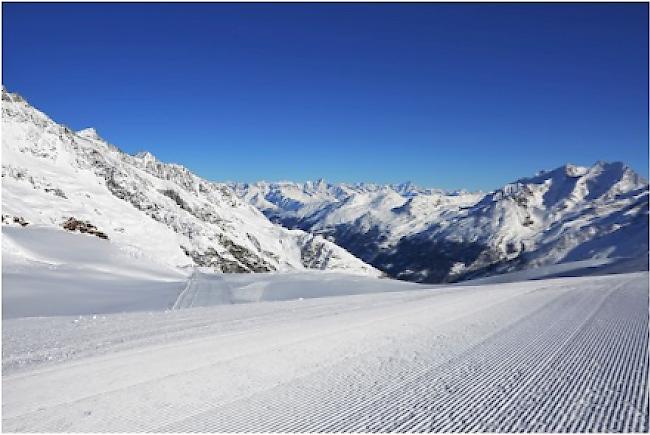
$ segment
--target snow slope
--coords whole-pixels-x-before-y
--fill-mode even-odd
[[[91,236],[68,232],[48,226],[31,225],[25,228],[5,226],[2,230],[2,319],[18,317],[68,315],[147,310],[162,310],[170,308],[186,283],[189,272],[140,257],[140,251]]]
[[[237,195],[260,209],[272,220],[291,228],[300,228],[326,237],[393,277],[422,282],[446,282],[570,262],[604,259],[646,258],[648,251],[648,182],[622,163],[598,162],[589,168],[569,165],[516,181],[490,193],[446,192],[407,185],[357,185],[318,183],[275,183],[231,184]],[[641,268],[647,270],[647,262]]]
[[[298,272],[271,272],[262,274],[213,272],[212,268],[178,268],[143,257],[139,250],[90,235],[64,231],[48,225],[29,225],[25,227],[5,225],[2,230],[2,284],[3,319],[21,317],[102,314],[120,312],[177,309],[199,306],[319,297],[412,289],[422,289],[421,285],[390,280],[379,280],[372,276],[322,270],[306,270]]]
[[[318,298],[357,294],[426,289],[426,286],[389,279],[379,280],[362,276],[322,271],[272,273],[262,275],[242,274],[224,274],[195,271],[172,308],[177,309],[215,305],[312,298]]]
[[[3,225],[20,226],[21,222],[60,228],[69,217],[92,225],[120,249],[128,249],[134,256],[170,266],[179,267],[191,265],[208,266],[224,272],[256,272],[319,269],[374,276],[381,275],[378,271],[329,241],[298,230],[288,230],[272,223],[254,207],[239,200],[226,185],[209,182],[198,177],[180,165],[162,163],[147,152],[132,157],[100,138],[92,128],[76,132],[56,123],[15,94],[2,91],[2,191]]]
[[[137,313],[96,316],[10,319],[3,322],[3,430],[24,432],[170,431],[175,432],[315,432],[364,431],[473,432],[477,431],[556,432],[648,432],[648,273],[636,273],[596,277],[566,278],[516,283],[221,306],[152,313]]]

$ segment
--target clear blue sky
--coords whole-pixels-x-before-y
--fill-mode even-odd
[[[290,179],[298,181],[322,177],[330,181],[414,182],[428,187],[491,189],[509,181],[570,162],[589,166],[597,160],[621,160],[648,177],[648,4],[29,4],[3,3],[3,84],[57,120],[77,129],[94,125],[102,136],[129,153],[147,149],[164,161],[181,163],[208,179],[245,181]]]

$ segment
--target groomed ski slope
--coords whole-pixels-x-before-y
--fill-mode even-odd
[[[634,274],[556,279],[525,282],[206,307],[163,312],[112,314],[92,316],[8,319],[3,322],[3,431],[190,431],[532,431],[555,432],[578,431],[648,431],[648,272]]]

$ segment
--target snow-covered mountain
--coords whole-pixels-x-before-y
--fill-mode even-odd
[[[256,272],[313,269],[330,270],[375,276],[381,273],[325,238],[299,230],[289,230],[271,222],[255,207],[239,199],[227,185],[206,181],[179,165],[162,163],[149,153],[130,155],[103,140],[93,128],[76,132],[55,122],[17,95],[2,89],[2,225],[32,227],[49,226],[103,238],[131,255],[174,267],[194,265],[211,267],[224,272]],[[35,253],[23,252],[19,255],[37,258]],[[10,245],[3,243],[3,250],[11,249]]]
[[[325,236],[364,260],[394,277],[423,282],[452,281],[572,261],[607,258],[612,260],[633,259],[648,256],[648,182],[622,163],[598,162],[590,168],[568,165],[516,181],[490,193],[448,192],[432,189],[421,189],[409,183],[400,185],[330,184],[323,182],[230,184],[237,195],[260,209],[272,220],[291,228],[298,228]],[[647,264],[646,260],[634,264]]]
[[[180,165],[162,163],[147,152],[131,156],[103,140],[93,128],[76,132],[55,122],[16,95],[3,90],[2,99],[2,220],[4,225],[53,227],[103,237],[134,257],[140,257],[169,266],[203,265],[227,272],[254,272],[300,270],[307,268],[342,271],[377,276],[381,270],[396,278],[426,282],[452,281],[567,262],[595,259],[638,259],[648,254],[648,183],[623,164],[599,162],[589,168],[568,165],[516,181],[490,193],[424,189],[407,182],[395,185],[359,184],[331,184],[324,181],[301,183],[216,183],[202,179]],[[38,257],[33,253],[22,252],[24,256]]]

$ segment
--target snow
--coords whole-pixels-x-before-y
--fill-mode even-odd
[[[17,226],[4,226],[2,232],[3,318],[45,316],[101,314],[128,311],[159,310],[225,304],[321,297],[423,288],[416,284],[387,280],[379,280],[370,276],[316,270],[297,272],[254,274],[216,273],[210,268],[176,268],[141,255],[140,251],[87,234],[71,233],[44,225],[31,225],[24,228]]]
[[[33,226],[25,228],[4,226],[2,230],[2,292],[3,318],[103,313],[111,312],[166,309],[172,305],[185,283],[188,272],[154,262],[134,251],[91,235],[66,232],[46,226]]]
[[[619,262],[609,258],[597,258],[595,259],[585,260],[548,265],[530,269],[491,276],[465,281],[461,285],[493,284],[500,283],[507,283],[537,279],[549,278],[556,276],[580,276],[591,275],[596,273],[603,274],[608,270],[606,269]],[[643,270],[641,268],[633,270]]]
[[[308,224],[313,231],[321,231],[338,225],[355,223],[368,226],[367,222],[391,227],[385,234],[394,242],[402,237],[422,230],[443,213],[453,209],[473,205],[485,195],[481,192],[447,192],[437,189],[424,189],[407,182],[397,185],[380,185],[364,183],[353,184],[329,184],[321,180],[317,183],[307,182],[303,184],[288,182],[269,183],[263,182],[249,184],[243,183],[231,183],[230,185],[239,197],[257,207],[269,215],[283,219],[303,221]]]
[[[442,431],[644,432],[648,430],[648,273],[594,277],[564,278],[505,284],[442,288],[194,308],[172,311],[84,316],[10,319],[3,322],[3,430],[8,431],[88,432],[105,431],[241,432]]]
[[[322,271],[253,274],[226,274],[196,271],[190,278],[186,286],[174,304],[175,309],[227,304],[329,297],[334,296],[412,290],[421,290],[428,287],[421,285],[388,279],[384,280],[339,273]]]

